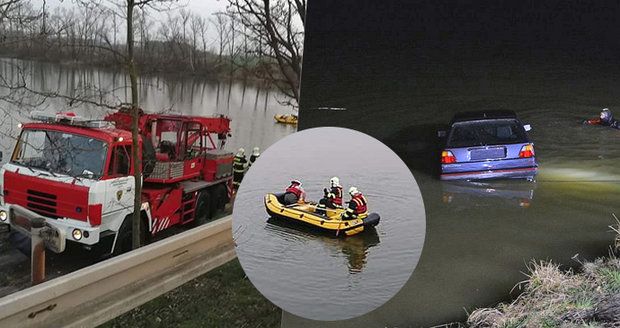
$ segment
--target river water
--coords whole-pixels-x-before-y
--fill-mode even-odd
[[[410,276],[418,261],[424,241],[425,226],[424,206],[416,182],[404,163],[388,147],[368,136],[349,129],[319,128],[292,135],[276,143],[264,153],[244,178],[235,201],[233,212],[233,234],[239,259],[248,277],[261,293],[279,307],[304,317],[321,320],[346,319],[364,314],[380,306],[397,293]],[[334,175],[338,176],[345,191],[344,201],[348,201],[347,189],[355,185],[367,198],[370,212],[377,212],[382,218],[376,229],[346,238],[337,238],[333,235],[302,228],[295,224],[284,224],[282,219],[270,219],[265,210],[263,199],[265,193],[281,193],[293,179],[301,179],[309,200],[318,201],[323,195],[323,188],[329,186],[329,180]],[[363,149],[364,155],[358,153]]]
[[[576,56],[572,59],[540,55],[489,58],[495,49],[483,49],[471,53],[421,46],[402,47],[402,40],[372,39],[366,34],[319,34],[306,38],[306,52],[302,90],[301,129],[325,125],[348,127],[367,133],[386,143],[408,164],[420,186],[427,214],[427,231],[424,249],[415,272],[398,295],[377,310],[355,319],[328,324],[305,320],[288,313],[283,315],[283,327],[426,327],[464,319],[468,311],[515,297],[518,287],[509,295],[515,284],[526,279],[527,265],[532,259],[549,260],[568,266],[577,266],[579,261],[606,255],[614,236],[608,226],[615,223],[611,213],[620,213],[620,131],[601,127],[580,125],[583,119],[597,116],[601,108],[608,107],[620,115],[620,102],[617,91],[620,81],[616,58],[602,55],[596,59]],[[480,183],[441,182],[437,178],[440,148],[435,132],[444,127],[456,111],[511,108],[525,122],[533,126],[530,136],[535,145],[540,170],[535,182],[517,181],[499,181]],[[345,108],[339,111],[320,109],[326,107]]]
[[[282,105],[277,101],[285,99],[277,91],[243,82],[210,80],[205,77],[165,76],[144,76],[139,79],[140,106],[147,112],[177,113],[204,116],[222,114],[231,118],[232,137],[227,143],[226,148],[234,152],[237,148],[242,147],[249,151],[256,146],[264,149],[274,142],[295,131],[295,126],[276,124],[273,118],[275,114],[293,114],[293,107]],[[76,68],[66,65],[9,59],[0,59],[0,76],[14,82],[19,82],[21,78],[27,82],[29,88],[49,94],[57,94],[73,98],[83,98],[93,102],[111,104],[126,103],[130,98],[129,81],[126,75],[115,71],[90,68]],[[26,121],[31,110],[41,110],[51,113],[70,111],[94,119],[102,118],[109,109],[86,103],[72,102],[66,98],[37,96],[19,91],[14,91],[15,98],[22,99],[27,106],[18,107],[12,104],[1,103],[8,119],[2,121],[0,128],[4,136],[0,140],[0,148],[7,154],[14,145],[14,138],[18,132],[17,123]],[[11,91],[0,88],[0,95],[6,95]]]

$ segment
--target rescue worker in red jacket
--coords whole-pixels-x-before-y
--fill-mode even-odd
[[[368,216],[367,203],[366,199],[361,192],[360,193],[356,187],[350,187],[349,192],[351,199],[348,204],[347,210],[343,214],[343,220],[350,220],[359,218],[362,219]]]
[[[601,112],[599,117],[587,120],[584,121],[583,124],[590,125],[597,125],[608,126],[616,129],[620,129],[620,122],[616,119],[614,118],[612,113],[608,108],[604,108]]]
[[[324,187],[324,196],[319,202],[317,206],[317,214],[325,214],[325,209],[329,208],[333,209],[342,207],[343,189],[339,182],[339,177],[334,177],[330,179],[330,185],[329,189]]]
[[[305,192],[302,187],[302,183],[298,180],[292,180],[290,185],[287,187],[283,196],[283,205],[290,205],[298,203],[303,203],[305,196]]]

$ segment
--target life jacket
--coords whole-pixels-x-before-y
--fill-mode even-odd
[[[332,202],[337,205],[342,206],[343,190],[341,186],[333,186],[335,187],[331,187],[331,192],[330,196],[332,196]]]
[[[233,165],[233,171],[237,173],[244,173],[245,171],[247,160],[245,157],[245,156],[236,155],[234,158]]]
[[[285,191],[287,193],[291,193],[295,194],[298,199],[300,199],[302,195],[303,192],[299,185],[295,184],[291,184]]]
[[[353,196],[352,197],[351,202],[355,203],[356,206],[354,212],[357,215],[365,214],[367,211],[367,202],[365,198],[362,193],[358,193]]]

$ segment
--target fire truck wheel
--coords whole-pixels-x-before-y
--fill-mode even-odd
[[[132,233],[133,229],[132,226],[132,222],[133,214],[131,214],[126,216],[119,230],[118,235],[115,246],[114,245],[113,256],[125,253],[132,250]],[[144,226],[144,220],[142,220],[141,225],[140,244],[143,245],[146,243],[146,230]]]
[[[210,195],[207,191],[203,191],[198,194],[196,204],[196,208],[194,222],[196,226],[201,225],[207,222],[211,219],[211,212]]]
[[[227,190],[227,188],[222,184],[215,186],[215,192],[217,196],[216,195],[214,210],[224,211],[226,205],[229,201]]]

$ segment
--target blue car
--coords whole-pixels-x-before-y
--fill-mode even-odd
[[[509,178],[524,178],[532,181],[537,172],[538,165],[536,161],[533,143],[530,141],[526,132],[530,130],[530,126],[522,123],[513,111],[495,110],[491,111],[463,112],[456,114],[451,121],[449,131],[439,131],[439,137],[445,137],[445,147],[441,154],[441,180],[471,180]]]

